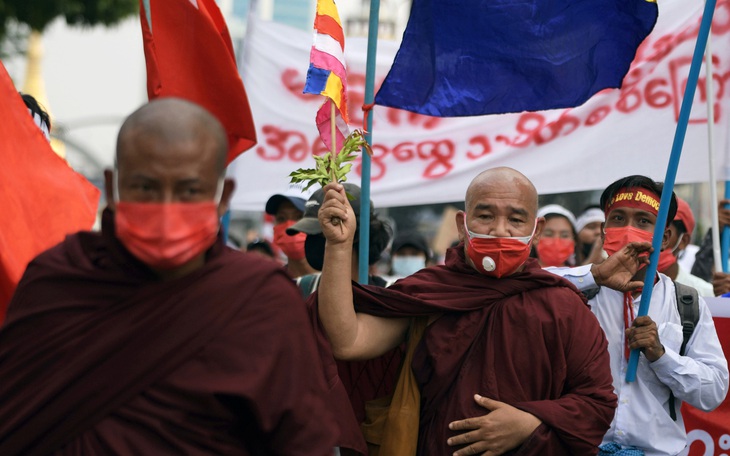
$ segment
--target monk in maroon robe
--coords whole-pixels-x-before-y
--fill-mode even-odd
[[[117,150],[118,175],[106,172],[108,206],[102,217],[102,233],[80,232],[36,258],[28,267],[12,301],[0,337],[0,454],[4,456],[61,454],[86,455],[332,455],[337,431],[324,396],[325,388],[315,344],[299,292],[291,280],[276,264],[224,247],[217,220],[225,211],[234,185],[223,178],[227,141],[222,127],[209,113],[190,103],[172,98],[151,102],[132,115],[121,128]]]
[[[415,353],[412,367],[421,393],[418,455],[512,454],[517,455],[595,455],[604,434],[609,427],[616,407],[605,337],[582,296],[571,284],[540,269],[535,260],[528,260],[530,241],[540,235],[545,219],[536,219],[537,193],[528,179],[513,169],[499,168],[484,172],[471,183],[466,196],[466,212],[459,212],[456,218],[462,244],[448,251],[446,265],[428,268],[385,289],[355,285],[341,273],[349,262],[354,218],[341,185],[330,185],[319,216],[327,242],[323,272],[318,294],[318,312],[335,356],[341,359],[368,359],[403,342],[412,316],[429,316],[429,324]]]

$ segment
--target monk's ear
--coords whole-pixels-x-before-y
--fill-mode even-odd
[[[466,241],[465,220],[466,215],[464,211],[457,211],[455,217],[455,221],[458,233],[459,239],[462,243]]]
[[[109,169],[105,169],[104,172],[105,194],[106,198],[107,206],[112,212],[115,208],[114,193],[114,187],[113,170]]]
[[[235,181],[227,177],[224,181],[223,190],[221,195],[221,199],[218,208],[218,215],[221,219],[229,209],[230,203],[233,193],[235,189]]]
[[[602,222],[600,226],[600,233],[601,243],[603,244],[605,241],[605,222]]]
[[[664,250],[669,247],[669,241],[671,236],[675,229],[671,224],[668,224],[664,231],[662,240],[661,249],[662,250]]]
[[[536,220],[535,232],[534,233],[533,240],[535,244],[540,238],[546,222],[546,219],[543,217],[538,217]]]

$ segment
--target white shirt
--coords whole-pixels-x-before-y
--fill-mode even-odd
[[[685,285],[691,286],[697,290],[699,295],[705,297],[714,297],[714,289],[712,284],[700,278],[689,273],[680,264],[679,266],[677,276],[675,281]]]
[[[604,437],[604,443],[615,442],[625,446],[635,446],[645,451],[646,456],[666,456],[679,454],[686,447],[686,433],[680,411],[682,400],[703,411],[709,411],[717,407],[724,399],[728,389],[728,366],[719,341],[711,315],[704,300],[699,298],[700,319],[686,347],[686,356],[679,355],[683,337],[681,323],[677,308],[674,284],[666,275],[659,274],[660,280],[654,287],[648,314],[657,325],[660,340],[666,353],[652,364],[641,354],[635,382],[625,383],[627,363],[624,354],[625,329],[623,311],[624,297],[622,292],[603,287],[589,303],[607,337],[614,391],[618,397],[618,405],[610,429]],[[549,268],[550,272],[565,277],[583,290],[595,285],[589,265],[573,268]],[[674,392],[677,421],[673,421],[669,414],[669,389]],[[641,296],[633,300],[634,311],[638,312]]]

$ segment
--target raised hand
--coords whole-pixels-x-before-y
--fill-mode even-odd
[[[356,229],[356,218],[353,210],[347,198],[344,187],[338,183],[332,183],[324,187],[324,197],[322,205],[318,212],[318,217],[323,234],[330,244],[339,244],[352,243]]]
[[[649,255],[653,250],[651,243],[645,242],[633,242],[628,244],[601,263],[592,265],[591,272],[597,285],[603,286],[624,292],[629,291],[633,291],[643,286],[644,280],[635,280],[635,276],[638,271],[649,263]]]

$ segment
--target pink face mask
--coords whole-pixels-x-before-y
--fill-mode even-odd
[[[294,225],[296,221],[290,220],[273,226],[274,235],[273,242],[282,250],[289,260],[297,261],[305,258],[305,250],[304,246],[307,237],[306,233],[299,233],[293,236],[291,236],[286,233],[286,229]]]
[[[167,270],[182,266],[211,247],[216,239],[219,228],[218,211],[218,203],[213,201],[194,203],[142,203],[121,201],[116,203],[115,216],[116,236],[129,251],[137,258],[154,269]]]
[[[677,262],[677,257],[675,257],[674,252],[679,246],[682,240],[681,236],[676,244],[672,249],[668,248],[660,252],[657,268],[658,271],[663,273],[672,265]]]
[[[490,276],[499,278],[513,274],[522,266],[529,256],[531,242],[537,223],[530,236],[522,237],[499,237],[474,233],[469,231],[464,220],[464,227],[467,233],[466,251],[474,266],[480,273]]]
[[[653,233],[630,226],[624,226],[626,227],[604,228],[604,240],[603,249],[607,252],[609,256],[615,253],[631,242],[652,242]]]
[[[536,247],[538,257],[542,265],[546,267],[551,266],[563,266],[570,256],[574,254],[575,248],[575,243],[573,239],[552,237],[545,237],[540,239]]]

